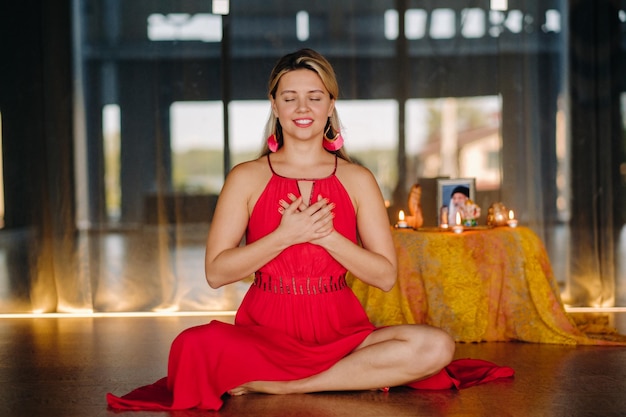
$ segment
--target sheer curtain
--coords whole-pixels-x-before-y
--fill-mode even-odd
[[[501,201],[544,241],[566,303],[584,306],[626,304],[625,220],[626,168],[623,109],[625,4],[611,1],[481,2],[394,0],[367,2],[344,0],[321,4],[302,0],[269,2],[238,1],[217,12],[207,1],[141,0],[61,0],[54,7],[44,2],[32,10],[21,4],[1,5],[6,15],[27,14],[29,20],[5,24],[3,34],[24,33],[19,42],[1,50],[8,63],[0,68],[3,186],[3,226],[0,230],[0,312],[230,311],[236,309],[250,280],[212,291],[204,280],[204,245],[223,180],[234,164],[257,156],[262,144],[263,125],[269,114],[265,82],[278,57],[302,47],[316,48],[334,64],[340,84],[339,110],[350,156],[373,172],[389,205],[390,224],[406,206],[408,190],[414,183],[439,177],[476,178],[476,199],[485,214],[490,204]],[[425,193],[422,203],[436,211],[436,196]]]

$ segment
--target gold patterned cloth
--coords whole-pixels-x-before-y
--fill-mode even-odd
[[[395,229],[392,231],[399,264],[398,282],[388,293],[369,286],[350,275],[349,283],[373,323],[378,326],[423,323],[445,329],[457,342],[513,341],[560,344],[619,344],[623,337],[613,337],[613,341],[602,340],[585,335],[565,311],[545,248],[538,236],[526,227],[499,227],[489,229],[467,230],[460,234],[435,230],[421,231]]]

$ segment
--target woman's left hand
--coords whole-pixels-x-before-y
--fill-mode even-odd
[[[331,203],[320,195],[318,195],[316,202],[310,206],[308,206],[302,202],[300,204],[297,209],[300,213],[318,217],[315,223],[316,228],[315,231],[318,237],[310,241],[311,244],[318,240],[331,234],[334,230],[334,223],[333,225],[334,214],[331,210],[335,207],[334,203]],[[280,206],[284,209],[297,200],[297,197],[293,194],[289,194],[288,197],[291,203],[284,200],[279,201]]]

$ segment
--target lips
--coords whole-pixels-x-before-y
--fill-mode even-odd
[[[295,119],[294,122],[298,127],[307,127],[311,125],[312,125],[313,121],[312,119]]]

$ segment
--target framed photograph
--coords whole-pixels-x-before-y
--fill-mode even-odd
[[[454,225],[456,221],[457,206],[464,204],[467,199],[475,201],[475,178],[460,178],[456,179],[437,179],[437,195],[438,219],[437,223],[440,227],[443,224],[441,212],[441,207],[447,207],[447,220],[449,225]]]

